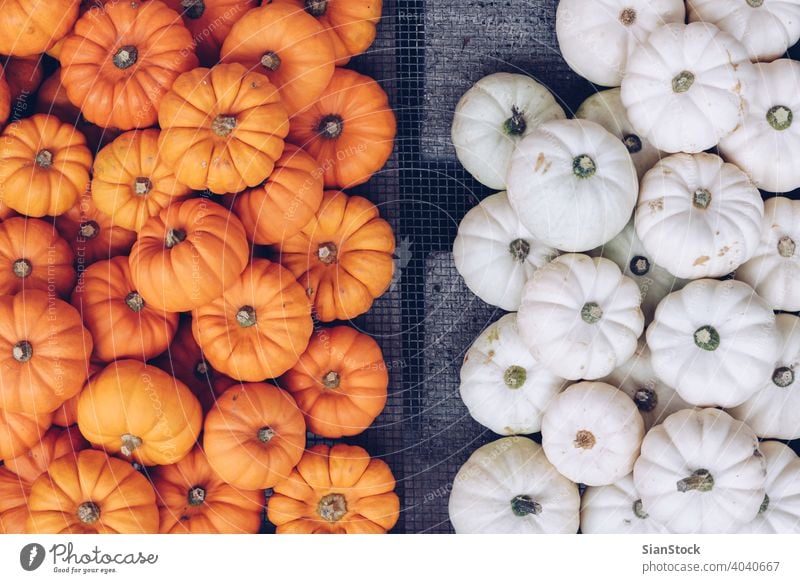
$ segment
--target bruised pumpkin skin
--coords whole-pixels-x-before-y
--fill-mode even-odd
[[[1,0],[0,11],[4,16],[0,21],[0,54],[16,56],[32,56],[46,51],[69,32],[78,17],[79,0]]]
[[[54,461],[45,472],[32,485],[29,500],[29,514],[26,524],[26,532],[41,534],[145,534],[158,532],[158,512],[155,493],[147,479],[130,464],[95,450],[84,450],[78,454],[76,459],[71,456],[64,456]]]
[[[399,516],[399,498],[394,491],[395,479],[388,465],[382,460],[370,458],[369,454],[361,447],[338,444],[331,447],[319,444],[308,450],[287,479],[276,485],[268,503],[268,519],[277,526],[276,533],[283,534],[377,534],[388,532],[396,523]]]

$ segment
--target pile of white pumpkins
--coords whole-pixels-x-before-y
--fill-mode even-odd
[[[780,56],[800,38],[800,0],[561,0],[556,25],[561,54],[572,69],[596,85],[617,87],[591,95],[570,120],[546,88],[527,76],[501,73],[483,78],[463,95],[455,113],[451,136],[461,163],[480,183],[502,192],[489,196],[463,218],[454,245],[454,260],[468,287],[485,302],[511,312],[489,326],[467,351],[461,371],[461,396],[473,418],[503,438],[477,449],[455,477],[448,506],[456,532],[551,533],[800,533],[800,458],[780,440],[800,439],[800,317],[800,283],[800,201],[760,193],[785,193],[800,187],[800,87],[800,63]],[[541,431],[542,446],[522,436]]]

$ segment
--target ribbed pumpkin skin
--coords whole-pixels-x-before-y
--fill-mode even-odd
[[[69,32],[78,16],[79,0],[5,0],[2,4],[3,17],[0,21],[0,54],[18,56],[32,56],[46,51]]]
[[[25,454],[41,440],[51,423],[52,413],[46,413],[32,414],[11,412],[0,408],[0,461],[15,458]]]
[[[4,460],[5,467],[21,479],[32,484],[42,473],[46,472],[52,461],[66,455],[75,458],[80,451],[86,449],[89,445],[80,433],[76,427],[68,428],[51,427],[38,443],[23,455],[13,458]]]
[[[41,55],[36,55],[32,57],[8,57],[3,67],[3,77],[9,86],[11,101],[13,104],[19,100],[24,100],[34,94],[41,84],[44,79]]]
[[[24,534],[26,521],[29,513],[27,503],[29,497],[31,484],[8,470],[4,467],[0,467],[0,534]]]

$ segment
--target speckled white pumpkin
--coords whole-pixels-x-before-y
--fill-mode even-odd
[[[504,190],[508,166],[516,144],[543,122],[565,118],[565,113],[548,89],[528,76],[508,73],[494,73],[481,79],[464,94],[456,106],[451,135],[458,159],[470,174],[481,183],[495,190]]]
[[[461,221],[453,247],[455,265],[470,290],[483,301],[508,311],[516,311],[519,306],[524,285],[533,275],[536,270],[547,263],[558,254],[556,250],[537,241],[521,223],[509,203],[505,191],[486,197],[479,205],[470,210]]]
[[[713,154],[674,154],[660,161],[643,178],[635,216],[635,226],[638,237],[655,262],[677,277],[692,279],[723,276],[735,270],[755,253],[760,237],[764,206],[759,192],[744,172]]]
[[[704,279],[693,281],[682,289],[667,296],[658,306],[654,320],[647,330],[646,337],[651,353],[651,363],[655,372],[662,381],[675,388],[683,399],[695,405],[731,407],[741,404],[757,392],[774,369],[775,357],[779,349],[779,336],[771,307],[746,284],[731,280],[721,281]]]
[[[560,475],[547,459],[541,447],[526,437],[513,436],[494,441],[476,450],[459,470],[453,482],[449,503],[449,516],[457,534],[574,534],[578,531],[580,498],[577,485]]]
[[[776,325],[780,338],[780,349],[775,355],[774,367],[769,377],[763,380],[761,388],[745,402],[729,411],[734,417],[747,423],[760,438],[796,439],[800,437],[800,379],[796,378],[796,371],[800,372],[800,318],[790,314],[778,314],[776,318]]]
[[[581,533],[586,534],[669,534],[668,529],[660,523],[654,520],[647,512],[635,487],[631,473],[611,485],[587,487],[582,497],[581,504]]]
[[[509,199],[521,222],[536,237],[544,243],[561,250],[574,252],[590,250],[607,242],[619,233],[630,219],[638,193],[638,180],[635,167],[625,145],[600,125],[586,120],[559,120],[543,124],[520,142],[512,158],[507,179]]]
[[[651,516],[675,533],[732,533],[756,517],[764,497],[766,476],[765,460],[759,450],[757,438],[750,428],[718,409],[683,410],[674,414],[648,432],[641,445],[641,454],[634,467],[634,482],[644,507]]]
[[[460,394],[472,417],[484,426],[501,435],[526,434],[540,431],[543,413],[550,401],[563,388],[564,380],[550,372],[539,364],[524,344],[517,329],[516,314],[507,314],[484,330],[478,337],[467,352],[460,373]]]
[[[765,441],[758,446],[766,461],[766,471],[765,496],[756,518],[739,528],[739,533],[764,534],[800,534],[800,460],[793,450],[782,443],[774,441]]]
[[[581,382],[571,386],[554,398],[545,412],[542,424],[542,445],[549,461],[565,476],[574,482],[579,482],[591,486],[610,485],[630,473],[639,454],[639,449],[644,433],[643,421],[631,399],[614,387],[600,382]]]
[[[665,22],[684,22],[685,8],[682,0],[595,0],[591,2],[584,0],[560,0],[556,15],[556,33],[562,55],[570,67],[580,75],[598,85],[616,87],[622,81],[629,55],[657,27]]]
[[[536,277],[526,284],[518,316],[518,324],[521,336],[539,362],[558,376],[571,380],[600,378],[607,375],[633,355],[644,326],[644,319],[640,307],[641,298],[637,284],[622,274],[618,266],[610,260],[575,254],[565,254],[538,270]]]
[[[754,69],[743,46],[730,35],[707,23],[697,22],[687,25],[679,23],[667,24],[656,29],[644,44],[631,54],[621,88],[621,98],[627,109],[628,118],[638,133],[661,151],[697,153],[709,149],[734,130],[742,120],[742,113],[745,107],[744,92],[753,81]]]

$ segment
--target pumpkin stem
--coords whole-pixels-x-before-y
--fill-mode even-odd
[[[100,509],[93,501],[86,501],[79,505],[76,513],[79,520],[85,524],[93,524],[99,520],[100,516]]]
[[[650,515],[644,511],[641,498],[633,502],[633,512],[636,517],[640,519],[647,519]]]
[[[672,88],[675,93],[685,93],[691,88],[695,80],[694,74],[689,71],[684,70],[673,78],[672,83]]]
[[[132,291],[126,296],[125,301],[126,304],[130,310],[136,313],[141,312],[145,306],[145,302],[141,295],[136,291]]]
[[[720,337],[718,332],[714,327],[706,325],[697,329],[694,334],[694,340],[697,347],[707,351],[714,351],[720,346]]]
[[[202,505],[205,501],[207,493],[205,489],[201,486],[194,486],[188,490],[188,502],[190,506],[197,506]]]
[[[531,248],[530,243],[523,239],[516,239],[509,244],[509,251],[514,259],[515,260],[520,263],[524,263],[528,256]]]
[[[254,326],[257,322],[257,318],[255,309],[251,306],[243,306],[237,311],[236,316],[236,321],[242,328],[246,328]]]
[[[277,71],[281,64],[281,59],[279,55],[272,51],[270,51],[263,54],[260,60],[261,65],[265,68],[271,71]]]
[[[235,116],[225,115],[218,115],[213,119],[211,126],[212,131],[218,136],[223,138],[229,136],[236,127],[237,123]]]
[[[114,65],[118,68],[123,70],[132,66],[137,62],[138,56],[138,52],[137,48],[131,45],[127,45],[118,49],[112,58]]]
[[[629,266],[630,270],[634,275],[638,276],[642,276],[646,275],[649,271],[651,267],[650,261],[646,257],[642,256],[636,256],[631,259]]]
[[[519,389],[524,385],[527,379],[527,371],[522,367],[516,365],[512,365],[505,370],[503,377],[504,382],[509,389]]]
[[[643,412],[649,412],[654,410],[658,403],[658,398],[656,392],[649,388],[640,388],[634,393],[633,400],[639,410]]]
[[[784,388],[790,386],[794,381],[794,373],[792,369],[788,367],[779,367],[774,370],[772,378],[774,384],[779,387]]]
[[[529,515],[537,515],[542,513],[542,506],[527,495],[517,495],[510,502],[512,511],[515,516],[522,517]]]
[[[336,244],[332,242],[327,242],[318,246],[318,260],[327,265],[333,264],[337,261],[338,251]]]
[[[16,343],[12,348],[12,356],[17,362],[22,363],[28,362],[33,357],[33,350],[32,345],[28,340],[23,340]]]
[[[205,5],[204,0],[181,0],[180,5],[185,9],[183,13],[186,16],[191,19],[199,19],[203,14],[205,10]]]
[[[712,490],[714,485],[714,478],[708,470],[702,469],[698,469],[689,476],[678,481],[677,484],[677,492],[687,492],[693,490],[700,492],[707,492]]]
[[[194,376],[200,379],[205,379],[209,372],[209,367],[205,361],[201,360],[195,365],[194,370]]]
[[[140,447],[143,443],[142,439],[134,435],[125,433],[121,437],[122,445],[120,450],[123,455],[130,457],[136,449]]]
[[[152,183],[149,178],[140,176],[135,178],[134,183],[134,193],[139,196],[143,196],[147,195],[150,191],[152,187]]]
[[[347,505],[345,496],[337,493],[334,493],[323,496],[320,500],[317,507],[317,512],[320,517],[327,522],[334,523],[341,519],[347,512]]]
[[[15,261],[12,265],[12,271],[16,277],[23,278],[23,279],[27,277],[31,274],[32,270],[32,265],[30,261],[26,259],[22,258]]]
[[[630,26],[636,21],[637,15],[635,9],[631,8],[626,8],[621,11],[619,16],[619,20],[625,27]]]
[[[600,321],[603,315],[603,311],[596,302],[587,302],[581,309],[581,319],[588,324],[595,324]]]
[[[340,375],[335,371],[330,371],[323,376],[322,381],[323,385],[328,389],[337,389],[340,385]]]
[[[257,438],[260,442],[265,444],[269,442],[275,435],[274,430],[266,426],[261,428],[257,432]]]
[[[785,106],[781,105],[776,105],[769,109],[766,114],[766,118],[770,126],[777,131],[783,131],[787,129],[792,125],[793,119],[793,114],[792,110]]]
[[[341,116],[334,114],[323,116],[318,124],[317,131],[322,138],[329,139],[337,139],[343,132],[344,126],[344,122]]]
[[[576,437],[573,443],[575,448],[586,449],[592,449],[596,443],[596,439],[594,435],[590,432],[586,430],[581,430],[576,433]]]
[[[170,249],[177,245],[185,240],[187,235],[185,231],[181,229],[177,229],[169,228],[166,234],[165,241],[165,245],[167,249]]]
[[[527,123],[524,116],[524,112],[519,110],[515,105],[511,109],[512,113],[511,117],[504,122],[503,127],[505,133],[512,136],[520,136],[527,130]]]
[[[623,137],[623,142],[630,153],[633,154],[637,153],[641,151],[643,147],[640,137],[634,134],[630,134]]]
[[[769,507],[770,501],[769,497],[766,493],[758,512],[759,514],[763,514]]]
[[[39,167],[44,168],[48,168],[52,166],[53,158],[52,152],[46,149],[41,149],[43,150],[38,151],[35,157],[35,162]]]
[[[746,0],[747,4],[751,7],[756,8],[763,6],[764,0]]]
[[[777,246],[778,251],[781,257],[788,258],[794,256],[796,248],[795,242],[788,236],[784,236],[779,239]]]
[[[573,171],[574,175],[581,179],[589,178],[595,174],[597,169],[595,161],[588,155],[584,154],[575,157],[573,160]]]
[[[305,0],[305,8],[306,12],[315,17],[319,17],[324,16],[326,12],[328,7],[328,0]]]
[[[80,224],[78,234],[82,239],[86,241],[94,239],[98,236],[100,231],[100,227],[98,223],[94,221],[87,221]]]
[[[707,209],[711,203],[712,199],[712,194],[706,189],[697,189],[693,195],[693,206],[698,209],[703,210]]]

